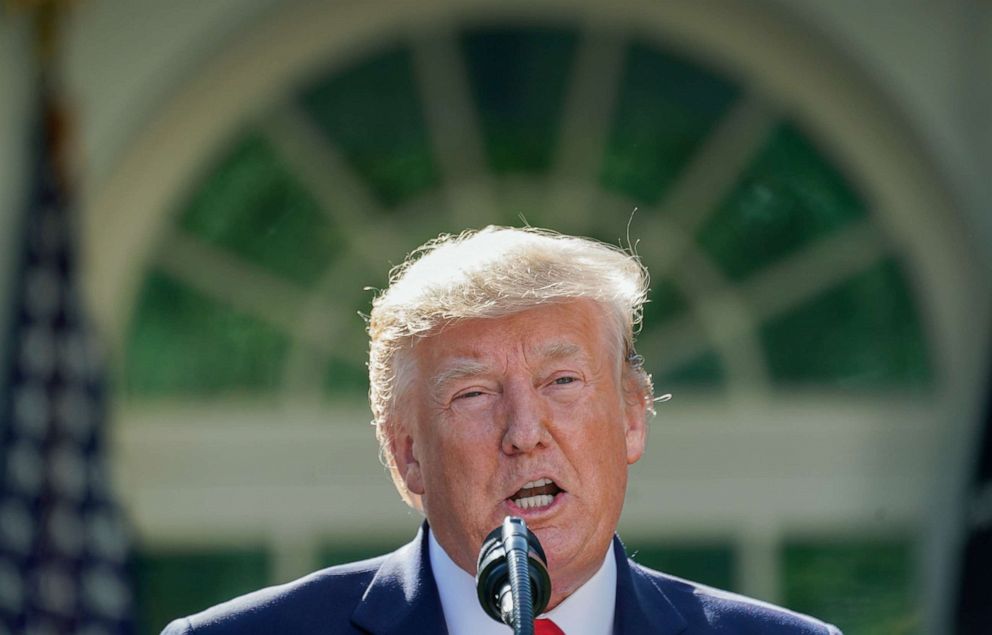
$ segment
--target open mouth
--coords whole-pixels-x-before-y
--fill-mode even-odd
[[[549,506],[554,501],[554,497],[564,491],[559,487],[550,478],[544,478],[526,483],[523,487],[509,498],[514,504],[523,509],[529,509]]]

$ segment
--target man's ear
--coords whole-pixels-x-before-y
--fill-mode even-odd
[[[623,400],[623,414],[625,430],[626,456],[629,465],[638,461],[644,453],[646,447],[648,427],[647,423],[650,406],[650,395],[646,393],[641,382],[634,371],[625,370],[622,380]]]
[[[413,437],[408,431],[406,427],[401,425],[391,440],[390,444],[398,475],[401,479],[410,493],[418,496],[424,494],[424,484],[416,447]]]

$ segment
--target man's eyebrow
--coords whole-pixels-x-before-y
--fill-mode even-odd
[[[537,348],[535,352],[542,358],[548,360],[555,360],[562,359],[579,355],[584,356],[584,352],[581,346],[572,342],[561,341],[545,344]]]
[[[472,377],[481,375],[488,371],[489,367],[481,362],[470,359],[461,359],[453,362],[433,376],[430,380],[430,388],[435,392],[439,391],[445,384],[451,381],[468,377]]]
[[[465,358],[453,361],[429,379],[430,389],[437,394],[447,383],[456,380],[480,376],[490,371],[490,366],[474,359]],[[585,359],[585,350],[580,346],[572,342],[559,341],[545,344],[537,347],[534,352],[542,359],[548,361],[554,361],[579,356]]]

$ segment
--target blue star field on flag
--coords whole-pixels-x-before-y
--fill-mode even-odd
[[[127,531],[109,488],[103,429],[105,422],[103,367],[96,342],[84,318],[80,290],[76,280],[71,209],[58,165],[61,126],[49,99],[42,102],[43,123],[39,126],[31,197],[22,224],[20,241],[13,241],[21,250],[10,297],[4,378],[0,391],[0,621],[0,635],[103,635],[133,633],[132,591],[128,582],[129,553]]]

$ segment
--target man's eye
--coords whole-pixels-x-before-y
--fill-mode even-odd
[[[558,385],[563,385],[572,383],[578,380],[577,378],[570,376],[565,376],[554,379],[554,383]]]
[[[477,397],[483,395],[483,391],[468,391],[470,392],[463,393],[456,396],[455,399],[460,399]]]

